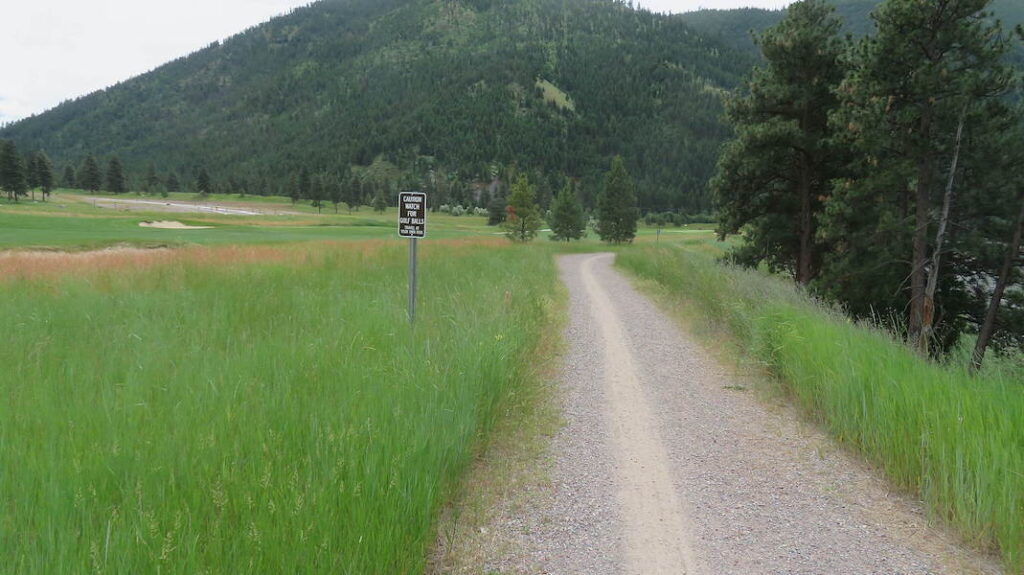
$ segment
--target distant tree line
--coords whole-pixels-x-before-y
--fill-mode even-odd
[[[884,0],[872,14],[877,32],[857,40],[839,38],[840,23],[829,4],[821,0],[805,0],[791,4],[784,21],[755,38],[765,61],[728,105],[728,117],[737,135],[725,147],[712,185],[720,215],[719,234],[742,234],[746,241],[730,255],[739,264],[786,272],[815,293],[840,303],[856,318],[898,319],[909,344],[924,354],[938,354],[951,349],[966,332],[977,336],[971,365],[978,369],[989,346],[1019,348],[1024,341],[1024,275],[1022,271],[1021,235],[1024,224],[1024,182],[1019,171],[1024,162],[1024,114],[1014,94],[1020,87],[1019,72],[1008,64],[1007,56],[1024,32],[1008,33],[986,11],[989,0],[950,0],[942,2]]]

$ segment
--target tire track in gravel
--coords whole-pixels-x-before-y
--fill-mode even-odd
[[[635,368],[634,361],[614,306],[595,276],[593,268],[599,259],[589,258],[579,267],[582,283],[591,302],[591,310],[604,342],[604,390],[607,406],[612,407],[607,414],[610,426],[618,478],[618,501],[625,531],[626,567],[631,574],[693,574],[689,538],[684,512],[674,487],[668,465],[669,459],[657,428]]]

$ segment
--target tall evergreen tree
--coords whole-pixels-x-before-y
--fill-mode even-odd
[[[103,184],[103,178],[98,164],[95,158],[90,154],[84,161],[78,175],[79,177],[78,184],[83,189],[92,192],[98,192],[101,188]]]
[[[328,175],[325,181],[326,191],[326,195],[334,208],[335,214],[339,213],[339,205],[344,202],[345,196],[345,192],[343,182],[347,181],[347,176],[339,177],[332,175]]]
[[[181,186],[179,178],[177,174],[173,171],[167,175],[166,188],[167,192],[171,193],[175,193],[180,192]]]
[[[496,226],[505,222],[507,217],[507,199],[496,190],[495,190],[487,204],[488,216],[488,226]]]
[[[384,191],[378,191],[373,200],[372,203],[374,210],[379,213],[385,213],[388,207],[388,203],[384,195]]]
[[[44,152],[40,151],[35,154],[34,158],[34,162],[36,173],[36,182],[42,193],[44,202],[48,199],[54,187],[55,179],[52,162]]]
[[[119,159],[115,156],[109,160],[106,176],[106,191],[115,194],[123,194],[127,192],[127,187],[123,167]]]
[[[298,186],[298,194],[300,199],[311,199],[312,179],[309,170],[304,166],[300,172]]]
[[[77,184],[75,170],[71,164],[67,164],[64,169],[61,181],[61,186],[66,189],[77,189]]]
[[[1004,96],[1012,76],[1003,62],[1009,41],[985,11],[989,0],[945,0],[937,3],[914,0],[888,0],[872,13],[878,33],[863,40],[852,57],[853,69],[838,91],[842,101],[834,120],[851,152],[850,178],[838,182],[823,219],[822,236],[836,244],[819,285],[848,304],[853,312],[864,316],[881,308],[893,311],[908,309],[907,339],[924,353],[932,342],[937,321],[958,316],[958,310],[943,306],[961,299],[950,295],[962,289],[950,271],[944,250],[956,206],[954,199],[962,128],[981,121],[986,101]]]
[[[612,162],[610,171],[606,175],[603,189],[598,199],[598,216],[597,231],[602,241],[619,244],[624,243],[630,243],[635,239],[639,215],[635,186],[626,169],[622,156],[616,156]]]
[[[535,188],[530,183],[528,177],[524,174],[520,174],[512,186],[507,202],[506,212],[507,216],[502,225],[507,237],[514,242],[529,242],[535,237],[543,221],[540,214],[540,209],[536,202],[535,195]]]
[[[204,166],[199,171],[196,184],[199,195],[205,198],[213,192],[213,182],[208,172]]]
[[[25,166],[25,175],[28,188],[31,192],[34,200],[34,191],[40,187],[39,176],[39,168],[37,164],[37,154],[31,154],[26,157],[24,164]]]
[[[0,186],[7,195],[9,200],[15,201],[27,191],[26,171],[24,163],[13,141],[0,141]]]
[[[552,239],[558,241],[568,241],[581,239],[584,235],[586,223],[583,207],[576,194],[572,180],[567,180],[565,186],[554,199],[551,206],[551,219],[549,223],[553,233]]]
[[[838,104],[834,92],[845,74],[839,60],[844,47],[838,36],[841,24],[832,7],[823,0],[803,0],[791,4],[783,21],[755,39],[764,56],[766,67],[755,69],[747,85],[748,95],[732,99],[728,106],[728,118],[737,135],[724,149],[712,186],[720,216],[719,233],[722,237],[743,231],[747,241],[730,255],[738,262],[751,267],[766,262],[772,270],[787,270],[803,285],[813,280],[820,268],[823,249],[816,237],[819,216],[837,170],[835,155],[829,148],[829,114]]]
[[[148,167],[145,179],[144,190],[146,194],[157,194],[160,190],[160,179],[157,173],[155,164],[150,163]]]
[[[325,174],[319,174],[311,179],[309,193],[309,198],[313,207],[317,208],[318,214],[322,212],[323,203],[327,195],[326,193]]]
[[[343,180],[344,188],[344,201],[348,208],[349,214],[354,211],[358,211],[361,204],[362,194],[360,181],[353,175]]]

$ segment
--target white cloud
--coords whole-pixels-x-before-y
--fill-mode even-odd
[[[47,110],[62,101],[98,90],[139,74],[299,6],[307,4],[308,0],[180,0],[173,2],[149,0],[35,0],[30,2],[6,1],[3,10],[4,31],[0,37],[0,123]]]

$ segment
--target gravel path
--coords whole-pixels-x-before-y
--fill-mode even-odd
[[[514,516],[500,515],[492,529],[502,532],[502,551],[481,572],[567,574],[873,574],[1000,573],[992,560],[961,550],[948,534],[928,526],[916,504],[890,492],[876,474],[837,448],[815,428],[803,424],[790,409],[759,400],[611,267],[612,255],[572,255],[560,259],[562,276],[572,296],[566,362],[562,376],[566,427],[553,441],[551,484],[533,498],[533,505]]]

